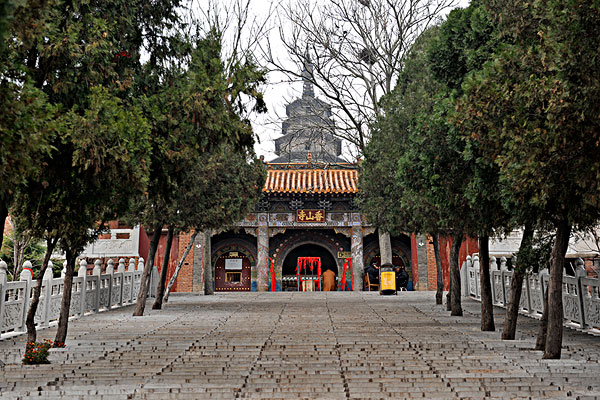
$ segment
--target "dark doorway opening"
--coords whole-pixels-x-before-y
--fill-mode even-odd
[[[296,269],[298,257],[320,257],[321,261],[321,271],[322,273],[328,270],[333,271],[337,278],[338,274],[338,267],[335,259],[327,249],[321,246],[314,244],[303,244],[291,250],[284,260],[282,267],[282,272],[283,290],[297,290],[296,275]],[[314,272],[315,277],[318,275],[316,269]]]
[[[413,290],[412,274],[412,270],[410,264],[405,261],[405,257],[393,252],[392,257],[392,264],[395,266],[404,266],[409,276],[409,280],[407,288],[409,290]],[[368,265],[375,263],[381,267],[381,258],[379,254],[372,257],[371,258]]]

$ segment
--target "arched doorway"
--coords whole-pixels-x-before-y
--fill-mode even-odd
[[[296,269],[298,257],[320,257],[321,261],[321,272],[328,270],[333,271],[338,277],[338,268],[336,260],[330,251],[326,247],[311,243],[308,243],[299,245],[291,250],[289,252],[285,257],[282,266],[282,291],[297,291],[296,273]],[[315,278],[317,274],[315,270],[314,274]]]

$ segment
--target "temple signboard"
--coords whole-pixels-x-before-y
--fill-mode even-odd
[[[325,210],[296,210],[296,221],[299,222],[313,222],[311,223],[318,222],[325,222]]]

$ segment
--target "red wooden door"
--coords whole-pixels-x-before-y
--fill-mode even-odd
[[[245,255],[238,253],[238,256],[231,256],[227,253],[219,257],[215,266],[215,291],[226,292],[251,291],[251,265],[249,259]],[[241,264],[241,268],[239,268],[239,264]]]

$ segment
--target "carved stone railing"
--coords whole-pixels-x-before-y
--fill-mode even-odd
[[[563,275],[563,305],[564,321],[566,325],[584,330],[595,330],[600,329],[600,279],[587,277],[583,266],[583,262],[580,258],[576,264],[575,271],[576,277]],[[519,310],[522,314],[539,318],[543,311],[543,298],[548,287],[549,277],[547,270],[543,270],[539,274],[529,273],[524,280]],[[492,295],[494,305],[506,308],[508,302],[510,298],[510,284],[513,272],[506,269],[506,260],[503,256],[499,261],[495,257],[491,257],[490,268]],[[462,294],[481,301],[479,256],[475,254],[464,262],[461,271]]]
[[[87,275],[87,264],[86,260],[81,260],[78,276],[73,278],[72,293],[69,315],[76,316],[103,311],[132,304],[136,302],[141,283],[144,261],[140,258],[136,267],[135,259],[131,258],[126,268],[124,259],[120,259],[118,267],[114,271],[114,262],[110,259],[106,267],[106,273],[101,273],[102,265],[100,260],[96,260],[92,275]],[[19,281],[7,282],[7,266],[4,261],[0,261],[0,335],[10,333],[17,333],[26,331],[25,320],[37,281],[32,279],[31,266],[29,261],[25,262]],[[43,277],[40,295],[40,299],[35,316],[35,322],[38,328],[46,327],[58,320],[62,301],[64,282],[64,268],[61,278],[53,278],[51,261]],[[152,271],[148,296],[154,298],[158,279],[158,271],[155,266]]]

